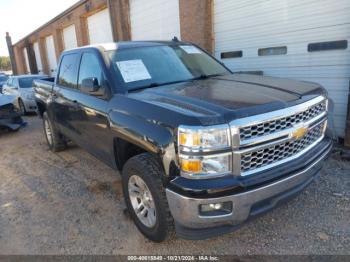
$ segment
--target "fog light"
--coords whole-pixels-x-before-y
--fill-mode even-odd
[[[216,203],[218,204],[211,204],[209,205],[211,209],[213,209],[218,210],[222,208],[222,204],[220,203]]]
[[[232,202],[224,202],[220,203],[216,203],[206,204],[200,205],[200,214],[204,216],[210,216],[230,214],[232,211]]]

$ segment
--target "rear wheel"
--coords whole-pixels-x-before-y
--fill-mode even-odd
[[[47,112],[44,112],[43,117],[43,123],[44,131],[47,142],[50,149],[51,150],[55,152],[61,151],[65,149],[67,145],[65,140],[63,136],[59,133],[52,123],[48,116]]]
[[[155,158],[151,154],[145,153],[133,157],[127,161],[123,169],[123,176],[122,178],[124,195],[127,207],[131,217],[141,233],[151,240],[156,242],[160,242],[171,236],[174,232],[174,224],[173,219],[170,213],[163,185],[161,179],[163,172]]]
[[[20,99],[18,100],[19,108],[21,115],[26,115],[27,113],[25,106],[22,100],[23,99]]]

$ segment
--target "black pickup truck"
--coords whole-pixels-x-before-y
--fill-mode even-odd
[[[319,172],[331,149],[331,139],[326,135],[328,98],[325,89],[317,84],[269,77],[233,73],[213,57],[195,45],[178,41],[124,42],[83,47],[64,52],[61,56],[56,78],[35,81],[35,92],[39,113],[42,117],[46,138],[51,151],[63,150],[69,140],[74,142],[113,168],[121,171],[123,190],[127,208],[136,225],[145,236],[154,241],[162,241],[175,231],[179,237],[191,239],[203,239],[234,230],[243,222],[267,211],[298,193],[310,183]]]

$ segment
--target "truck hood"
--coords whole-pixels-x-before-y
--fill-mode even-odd
[[[260,76],[238,74],[234,74],[206,79],[146,89],[138,92],[129,93],[129,97],[149,103],[165,109],[175,111],[182,114],[199,118],[202,125],[211,124],[217,124],[230,121],[234,119],[276,110],[284,108],[307,101],[325,92],[323,88],[317,84],[279,78]]]
[[[9,95],[0,94],[0,106],[3,106],[9,104],[13,104],[16,98],[15,96]]]

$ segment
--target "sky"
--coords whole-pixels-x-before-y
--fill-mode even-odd
[[[7,32],[9,32],[12,39],[13,44],[44,24],[77,2],[79,0],[0,0],[0,56],[8,56],[8,51],[5,37]]]

